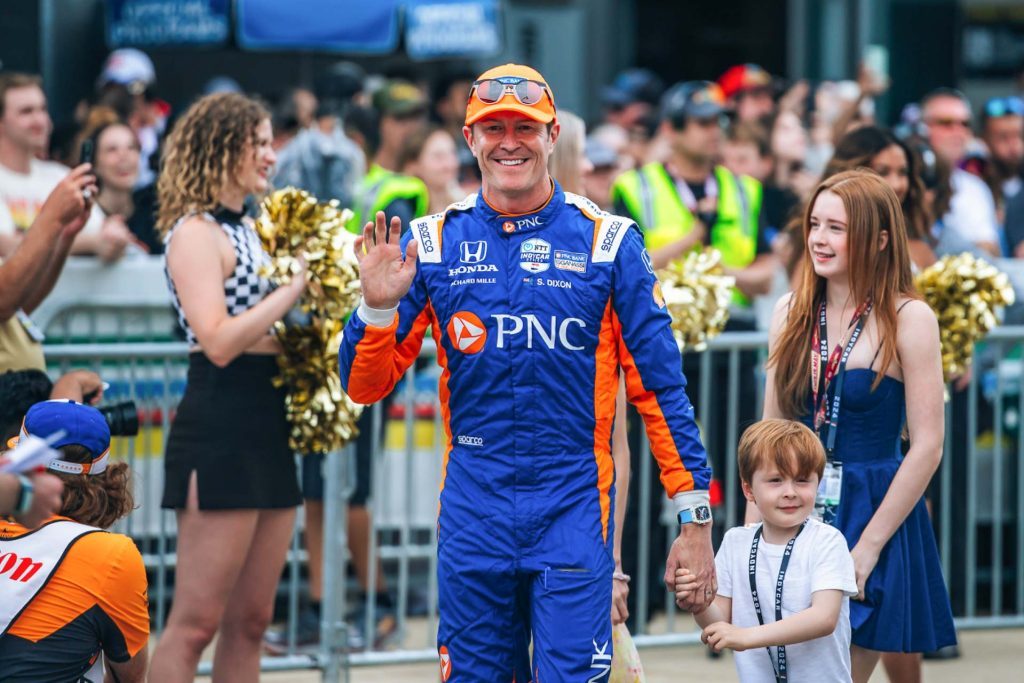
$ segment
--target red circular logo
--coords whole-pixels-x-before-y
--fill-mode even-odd
[[[507,233],[513,233],[516,227],[514,223],[510,221],[505,221],[502,226],[503,231]]]
[[[483,350],[486,343],[487,335],[486,327],[479,317],[472,312],[460,311],[453,315],[447,327],[448,336],[453,347],[465,354],[475,354]]]

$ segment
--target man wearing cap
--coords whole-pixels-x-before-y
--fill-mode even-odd
[[[620,72],[611,84],[602,89],[601,98],[605,108],[605,121],[618,126],[627,131],[643,123],[646,118],[656,111],[660,99],[664,91],[664,84],[658,76],[649,70],[640,68],[632,68]]]
[[[772,76],[757,64],[747,63],[731,67],[719,78],[718,82],[730,109],[734,111],[739,122],[757,123],[774,111],[775,105],[772,89]]]
[[[720,87],[704,80],[676,84],[667,92],[663,101],[660,133],[671,144],[671,156],[666,163],[653,162],[619,176],[612,190],[616,211],[633,219],[642,229],[656,267],[661,267],[707,244],[720,250],[725,271],[736,278],[733,319],[741,317],[753,322],[751,298],[769,291],[776,264],[768,244],[758,228],[761,199],[761,184],[748,176],[737,177],[716,162],[721,150],[724,101]]]
[[[149,623],[145,568],[140,553],[130,538],[102,530],[131,511],[133,503],[126,463],[109,463],[110,431],[104,418],[97,409],[70,401],[54,400],[35,404],[26,414],[19,439],[31,436],[51,439],[60,456],[49,462],[46,469],[63,480],[64,492],[61,510],[32,532],[11,519],[0,521],[0,680],[11,683],[43,681],[81,681],[97,683],[104,681],[104,662],[111,680],[136,683],[145,680]]]
[[[688,399],[668,316],[640,234],[628,219],[608,214],[583,197],[564,192],[548,173],[546,164],[559,135],[554,96],[541,74],[526,66],[508,64],[485,71],[473,84],[462,134],[481,167],[482,190],[439,214],[418,219],[401,242],[399,221],[367,223],[357,243],[364,299],[346,327],[339,358],[343,387],[356,402],[374,402],[387,393],[417,356],[426,328],[431,328],[442,372],[439,391],[447,440],[438,518],[439,648],[442,681],[509,681],[526,654],[517,634],[532,633],[534,681],[606,681],[610,669],[614,468],[609,449],[620,365],[625,371],[628,397],[643,415],[665,488],[679,513],[681,529],[666,563],[669,580],[678,566],[697,567],[703,584],[689,608],[702,611],[716,590],[710,542],[709,470]]]
[[[396,216],[404,226],[409,225],[414,217],[423,215],[428,208],[429,198],[425,184],[418,178],[400,173],[398,158],[409,136],[425,124],[428,107],[427,99],[420,89],[408,81],[394,80],[386,84],[373,95],[373,105],[379,117],[378,136],[376,140],[369,141],[373,162],[362,183],[359,194],[353,208],[355,214],[348,227],[358,233],[364,219],[383,210],[388,220]]]
[[[131,106],[125,115],[126,121],[135,132],[140,145],[139,164],[139,175],[134,186],[138,189],[153,185],[156,180],[156,157],[170,111],[170,105],[154,96],[156,80],[155,66],[147,54],[135,48],[121,48],[109,53],[96,83],[99,104],[109,104],[118,109],[113,103],[127,99]]]

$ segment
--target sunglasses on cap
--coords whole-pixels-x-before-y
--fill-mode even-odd
[[[539,103],[546,93],[553,104],[553,97],[546,83],[521,77],[515,77],[511,76],[478,80],[473,83],[469,98],[475,97],[481,102],[488,105],[497,103],[509,92],[522,104],[528,106],[533,106]]]
[[[997,118],[1010,115],[1024,116],[1024,100],[1018,97],[1011,96],[1009,97],[1003,97],[993,98],[987,101],[984,107],[984,113],[986,117],[993,118]]]

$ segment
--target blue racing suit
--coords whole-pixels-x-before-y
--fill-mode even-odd
[[[431,327],[441,371],[439,393],[446,438],[438,522],[439,648],[443,681],[511,681],[523,655],[514,633],[533,633],[534,653],[531,675],[542,681],[606,681],[611,659],[611,610],[614,471],[610,445],[620,365],[625,373],[628,399],[641,411],[668,496],[709,488],[710,472],[686,393],[680,355],[640,231],[630,220],[602,212],[593,203],[553,185],[550,200],[534,214],[501,215],[476,194],[436,215],[416,220],[401,243],[418,240],[418,264],[413,284],[394,314],[361,307],[346,326],[339,356],[343,387],[356,402],[371,403],[386,395],[417,356],[427,326]]]

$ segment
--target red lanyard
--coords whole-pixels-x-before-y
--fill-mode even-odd
[[[819,308],[819,323],[812,334],[811,355],[811,387],[815,411],[814,424],[816,430],[820,430],[826,419],[827,397],[827,390],[834,377],[845,369],[846,362],[865,324],[872,306],[870,299],[856,308],[846,331],[853,330],[844,349],[842,338],[829,355],[828,346],[826,310],[826,302],[822,301]],[[838,414],[833,414],[830,421],[838,420]],[[833,413],[838,412],[837,406]]]

